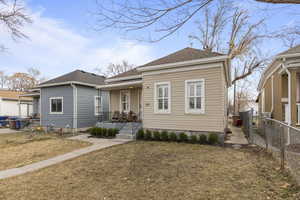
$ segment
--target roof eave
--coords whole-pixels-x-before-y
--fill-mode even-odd
[[[163,69],[170,68],[180,67],[182,66],[191,65],[207,63],[218,62],[223,61],[229,58],[228,57],[227,55],[224,56],[219,56],[207,58],[198,59],[196,60],[192,60],[180,62],[170,63],[158,65],[154,65],[141,67],[139,67],[136,69],[140,72],[150,71]]]
[[[67,82],[54,83],[44,84],[34,87],[36,88],[51,87],[55,86],[68,85],[75,84],[87,86],[91,87],[95,87],[98,85],[96,84],[92,84],[86,83],[75,81],[65,81]]]
[[[300,53],[293,53],[291,54],[286,54],[278,55],[274,58],[278,59],[285,58],[296,57],[300,57]]]
[[[105,82],[108,83],[119,81],[122,81],[129,80],[142,78],[142,75],[129,75],[131,76],[126,76],[118,78],[114,78],[106,79]]]

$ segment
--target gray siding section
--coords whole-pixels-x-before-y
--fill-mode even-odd
[[[77,127],[80,128],[90,127],[95,125],[97,121],[101,121],[101,117],[96,115],[95,114],[95,96],[99,96],[99,94],[102,96],[102,104],[103,112],[108,112],[109,110],[108,97],[108,92],[101,91],[100,93],[98,92],[100,91],[94,88],[82,86],[77,85]]]
[[[68,124],[72,129],[73,125],[73,88],[70,86],[57,86],[55,87],[42,88],[41,91],[41,122],[42,126],[47,126],[52,124],[57,128],[63,128],[67,126]],[[63,114],[50,114],[50,100],[48,100],[52,97],[63,97]]]
[[[39,112],[40,100],[39,102],[40,98],[38,97],[34,97],[33,100],[33,114],[39,114]]]

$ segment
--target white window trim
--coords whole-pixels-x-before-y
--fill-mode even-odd
[[[131,108],[130,103],[131,95],[130,90],[120,90],[120,101],[119,108],[120,112],[125,112],[126,113],[130,112]],[[128,110],[123,110],[122,105],[122,93],[128,93]]]
[[[185,114],[205,114],[205,80],[203,79],[192,79],[188,80],[185,80]],[[203,96],[203,97],[201,96],[201,102],[202,108],[200,109],[189,109],[188,93],[188,89],[187,87],[189,82],[202,82],[202,89],[201,93]]]
[[[300,103],[296,103],[297,108],[296,112],[297,110],[297,121],[296,125],[300,125]]]
[[[103,104],[102,99],[103,101],[102,96],[94,96],[94,106],[95,116],[98,116],[102,114],[101,112],[103,112]],[[97,101],[97,98],[100,98],[100,106],[99,104],[100,108],[100,112],[99,110],[100,113],[97,112],[96,106],[97,102],[96,104]]]
[[[50,111],[49,114],[63,114],[64,107],[63,106],[63,97],[50,97],[49,100],[50,107]],[[51,101],[55,99],[61,99],[62,101],[62,111],[60,112],[51,112],[52,108],[52,104]]]
[[[171,112],[171,85],[170,81],[166,81],[168,82],[158,82],[154,83],[154,113],[157,114],[170,114]],[[159,86],[160,85],[167,85],[168,87],[168,91],[169,95],[168,96],[168,109],[166,110],[160,110],[158,109],[157,94],[157,86]]]

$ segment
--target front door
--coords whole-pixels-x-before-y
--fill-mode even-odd
[[[127,114],[130,110],[130,91],[128,90],[122,90],[120,93],[120,109],[121,107],[120,111],[122,112],[126,112]]]

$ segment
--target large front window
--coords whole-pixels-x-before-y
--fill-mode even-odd
[[[204,80],[187,80],[186,83],[185,87],[186,93],[186,113],[200,113],[198,114],[204,113],[204,101],[205,103],[204,94]]]
[[[53,114],[62,114],[63,112],[63,97],[53,97],[51,98],[50,99],[50,113]]]
[[[155,109],[156,113],[170,113],[170,83],[168,82],[165,82],[161,83],[156,83],[155,88]]]

